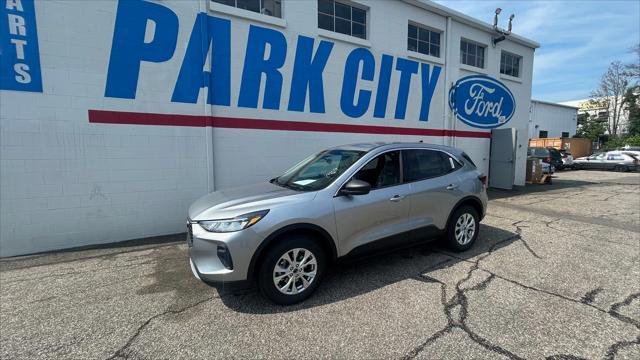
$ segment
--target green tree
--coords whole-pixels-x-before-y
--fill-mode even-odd
[[[635,135],[627,138],[625,141],[624,145],[635,146],[640,146],[640,133],[639,135]]]
[[[624,101],[628,115],[628,127],[627,132],[629,136],[638,135],[640,134],[640,86],[635,86],[627,91],[625,95]]]
[[[577,119],[578,127],[576,137],[585,138],[595,141],[599,140],[601,136],[605,134],[606,128],[606,120],[600,119],[596,116],[590,116],[586,113],[578,115]]]
[[[605,101],[609,104],[608,108],[609,118],[606,127],[609,135],[614,137],[619,135],[620,125],[620,121],[623,110],[624,100],[623,98],[630,86],[632,76],[625,65],[619,61],[614,61],[609,66],[607,70],[602,76],[600,83],[596,89],[592,93],[592,100],[599,101]]]

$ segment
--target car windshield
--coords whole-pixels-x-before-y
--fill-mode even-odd
[[[271,182],[277,185],[301,191],[314,191],[319,190],[329,185],[347,169],[367,152],[352,150],[331,149],[323,151],[315,155],[309,157],[297,164],[280,176],[271,180]]]
[[[528,150],[528,154],[529,156],[540,157],[548,157],[549,155],[549,150],[545,148],[529,148]]]

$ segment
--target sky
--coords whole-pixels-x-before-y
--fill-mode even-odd
[[[512,32],[540,43],[541,47],[535,51],[532,97],[539,100],[558,102],[588,98],[590,94],[597,86],[601,77],[611,62],[618,60],[627,63],[640,60],[629,50],[640,42],[640,0],[596,1],[571,0],[567,1],[553,0],[539,1],[535,0],[515,0],[505,1],[483,0],[470,1],[462,0],[437,0],[438,3],[488,23],[492,24],[494,12],[497,7],[503,8],[498,25],[505,29],[509,14],[515,13]]]

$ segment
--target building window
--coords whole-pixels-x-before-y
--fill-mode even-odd
[[[333,0],[318,0],[318,26],[319,28],[344,34],[364,39],[366,39],[366,10]]]
[[[436,57],[440,57],[440,32],[434,31],[412,24],[408,24],[408,50]]]
[[[561,137],[566,138],[570,137],[569,132],[562,132],[562,133]]]
[[[547,138],[548,136],[548,131],[542,130],[540,130],[539,133],[539,138]]]
[[[461,53],[461,63],[475,67],[484,68],[485,46],[463,40],[461,40],[460,55]]]
[[[250,11],[267,15],[276,17],[281,18],[281,0],[211,0],[214,2]]]
[[[503,51],[501,54],[500,73],[503,74],[515,77],[519,77],[520,71],[520,65],[522,57]]]

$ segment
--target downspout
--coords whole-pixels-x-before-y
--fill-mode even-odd
[[[448,99],[450,88],[451,88],[449,71],[451,71],[450,57],[451,48],[451,38],[452,18],[448,15],[446,25],[446,31],[445,38],[446,50],[444,54],[444,65],[445,69],[444,74],[444,82],[445,86],[444,91],[443,123],[447,135],[444,144],[450,146],[454,144],[454,139],[452,139],[452,134],[447,130],[454,130],[455,123],[451,115],[448,103],[449,103]]]
[[[212,119],[213,105],[207,104],[207,92],[202,90],[200,96],[202,97],[203,105],[203,113],[205,116],[206,121],[205,126],[206,159],[207,175],[207,192],[211,192],[215,191],[214,156],[214,127],[208,121]],[[209,0],[200,0],[199,2],[200,12],[208,13],[208,6]],[[203,33],[208,31],[207,25],[204,25],[201,30]],[[202,50],[203,54],[207,49],[204,48],[205,44],[202,44]],[[206,84],[209,79],[204,79]],[[208,24],[205,21],[204,24]]]

